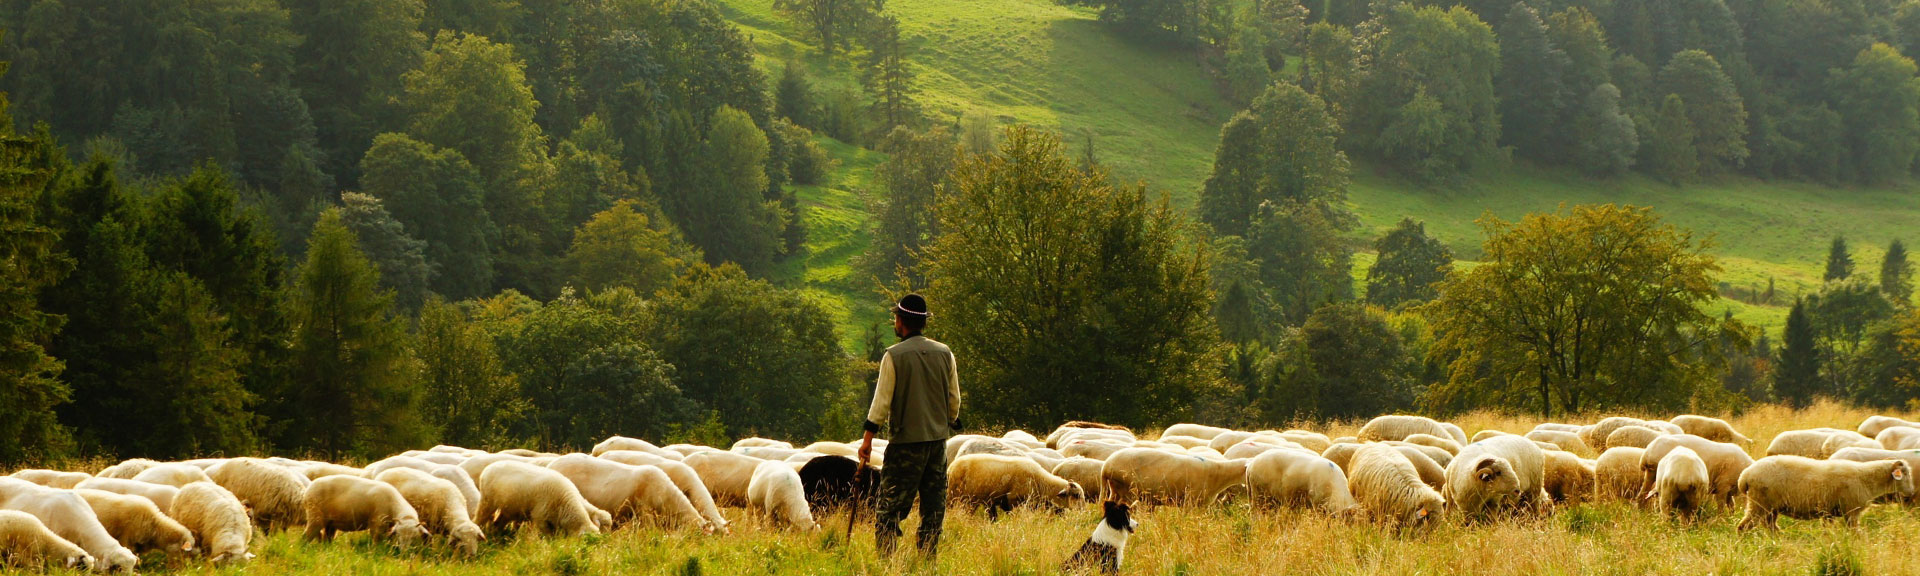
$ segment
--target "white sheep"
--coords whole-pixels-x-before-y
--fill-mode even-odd
[[[1372,443],[1336,443],[1326,450],[1321,452],[1321,456],[1333,462],[1340,467],[1351,477],[1352,471],[1349,465],[1352,459],[1361,448]]]
[[[456,465],[440,464],[412,457],[392,457],[370,465],[365,469],[368,477],[376,478],[386,471],[397,468],[406,468],[422,471],[453,484],[462,496],[465,508],[471,513],[478,510],[480,495],[473,477],[463,468]]]
[[[1432,451],[1436,451],[1444,455],[1444,451],[1423,446],[1403,443],[1381,442],[1402,452],[1414,466],[1423,481],[1437,490],[1442,490],[1447,480],[1445,471],[1446,465],[1435,460]]]
[[[207,474],[211,480],[232,492],[250,510],[255,522],[263,528],[270,530],[283,529],[303,521],[305,517],[303,506],[305,490],[312,481],[288,468],[256,458],[234,458],[209,468]]]
[[[10,566],[26,568],[47,564],[53,564],[70,569],[94,569],[95,559],[80,547],[54,533],[38,517],[22,512],[0,509],[0,559],[5,559]]]
[[[1841,450],[1830,456],[1828,460],[1842,460],[1860,462],[1868,462],[1882,460],[1903,460],[1915,469],[1920,470],[1920,449],[1890,450],[1850,447]],[[1920,494],[1906,499],[1909,504],[1920,504]]]
[[[1874,415],[1867,418],[1859,425],[1856,431],[1860,434],[1867,437],[1877,437],[1879,433],[1890,427],[1913,427],[1920,428],[1920,422],[1914,422],[1892,417]]]
[[[1363,425],[1357,436],[1363,441],[1402,441],[1414,434],[1426,434],[1437,437],[1452,438],[1451,432],[1437,421],[1430,418],[1410,415],[1388,415],[1374,418]]]
[[[391,468],[377,475],[375,480],[393,486],[415,511],[427,533],[442,535],[448,538],[455,548],[469,557],[477,555],[480,543],[485,540],[484,534],[472,520],[472,514],[466,507],[466,498],[453,483],[423,471],[411,468]]]
[[[575,485],[560,473],[528,463],[515,461],[501,461],[487,467],[480,477],[481,504],[475,520],[483,529],[496,530],[514,524],[531,524],[543,534],[578,535],[600,532],[599,522],[590,505],[581,495]]]
[[[750,437],[737,440],[730,447],[730,449],[767,447],[783,449],[792,449],[795,447],[788,442],[758,437]]]
[[[1475,433],[1471,438],[1470,442],[1478,442],[1487,438],[1506,435],[1515,435],[1510,433],[1493,429],[1484,429]],[[1541,431],[1536,429],[1536,432]]]
[[[1585,455],[1594,454],[1593,449],[1582,440],[1577,433],[1555,430],[1534,429],[1524,436],[1529,439],[1554,444],[1562,450],[1578,455]],[[1476,438],[1476,441],[1484,438]]]
[[[1883,448],[1869,437],[1850,431],[1831,428],[1812,429],[1782,432],[1771,440],[1766,452],[1766,456],[1783,455],[1793,455],[1816,459],[1824,459],[1840,449],[1847,447],[1860,447]]]
[[[1346,475],[1336,464],[1316,454],[1304,450],[1276,449],[1261,454],[1250,460],[1247,466],[1247,482],[1251,501],[1256,505],[1277,505],[1293,507],[1310,507],[1341,518],[1359,513],[1359,503],[1351,493]]]
[[[247,548],[253,533],[253,526],[244,505],[230,491],[211,482],[195,482],[181,488],[166,512],[190,531],[198,548],[216,563],[243,562],[254,558]]]
[[[639,451],[653,454],[673,460],[682,460],[686,456],[679,452],[665,449],[645,440],[615,435],[595,445],[591,453],[595,456],[613,450]]]
[[[300,461],[302,474],[310,480],[315,480],[325,477],[339,475],[365,478],[367,475],[364,469],[327,462],[317,461]]]
[[[167,552],[191,552],[195,545],[190,532],[178,522],[167,516],[151,501],[142,497],[89,489],[73,489],[85,500],[109,535],[135,553],[156,550]]]
[[[172,486],[179,488],[193,482],[211,482],[210,478],[202,468],[191,464],[181,463],[168,463],[152,466],[147,468],[135,476],[132,480]]]
[[[151,501],[162,511],[169,510],[180,489],[170,486],[124,479],[95,477],[77,484],[75,489],[91,489],[142,497]]]
[[[1245,487],[1246,460],[1220,461],[1148,448],[1130,448],[1115,453],[1106,460],[1102,470],[1102,481],[1114,493],[1108,497],[1123,501],[1140,500],[1152,502],[1190,505],[1214,503],[1233,492]]]
[[[1469,443],[1468,438],[1463,429],[1457,425],[1451,422],[1441,421],[1440,423],[1443,428],[1447,430],[1449,438],[1453,439],[1457,444],[1464,445]]]
[[[684,457],[703,452],[716,451],[720,450],[712,447],[689,444],[670,444],[661,448],[679,453]]]
[[[1668,515],[1677,515],[1691,522],[1698,511],[1711,496],[1711,487],[1707,465],[1693,450],[1685,447],[1675,447],[1657,464],[1656,477],[1653,493],[1660,511]]]
[[[408,547],[428,535],[418,512],[393,485],[375,480],[348,476],[330,476],[313,482],[304,493],[304,506],[306,519],[305,540],[330,541],[337,532],[367,531],[375,541],[390,541],[402,548]]]
[[[1220,434],[1233,431],[1227,428],[1216,427],[1197,424],[1184,423],[1169,426],[1160,434],[1162,438],[1173,436],[1184,436],[1209,441]]]
[[[728,452],[761,460],[783,460],[801,452],[797,449],[786,449],[774,447],[746,447]],[[882,451],[876,443],[875,452]]]
[[[1695,452],[1707,465],[1713,494],[1723,506],[1731,506],[1739,492],[1737,484],[1741,473],[1755,461],[1743,448],[1734,444],[1716,442],[1688,434],[1669,434],[1656,439],[1642,454],[1641,464],[1643,480],[1641,492],[1643,496],[1651,492],[1659,461],[1675,448],[1684,446]]]
[[[666,473],[658,467],[649,465],[630,465],[583,454],[569,454],[546,466],[571,480],[585,499],[596,507],[610,512],[615,520],[622,522],[644,514],[665,525],[698,528],[710,534],[714,529]]]
[[[1697,415],[1681,415],[1673,418],[1669,421],[1678,427],[1684,433],[1698,436],[1719,442],[1738,444],[1744,446],[1752,446],[1753,440],[1735,430],[1731,424],[1721,419]]]
[[[12,478],[0,478],[0,510],[11,510],[28,513],[41,520],[49,530],[72,543],[77,544],[96,560],[92,568],[99,571],[127,570],[132,571],[140,559],[111,536],[83,497],[71,490],[51,488]]]
[[[1124,444],[1095,440],[1073,440],[1060,446],[1059,451],[1067,457],[1084,457],[1104,461],[1116,453],[1133,447],[1131,442]]]
[[[747,491],[755,470],[764,460],[732,452],[713,452],[698,454],[687,458],[684,463],[697,473],[717,505],[743,507],[747,505]]]
[[[1629,425],[1616,428],[1613,432],[1608,435],[1605,442],[1608,447],[1626,446],[1644,448],[1651,444],[1656,439],[1669,433],[1648,426],[1634,425]]]
[[[1172,444],[1183,448],[1190,449],[1194,447],[1208,447],[1210,443],[1210,439],[1203,439],[1185,436],[1162,436],[1156,441],[1165,444]]]
[[[1507,508],[1516,508],[1522,511],[1544,512],[1550,507],[1551,499],[1544,490],[1545,454],[1535,442],[1516,436],[1498,436],[1473,443],[1465,447],[1447,468],[1445,492],[1449,503],[1470,519],[1480,518]]]
[[[1850,527],[1858,526],[1860,517],[1870,503],[1886,495],[1912,496],[1915,491],[1911,467],[1905,460],[1884,460],[1869,462],[1856,462],[1840,460],[1816,460],[1795,456],[1784,455],[1761,458],[1740,475],[1738,487],[1747,498],[1746,513],[1738,527],[1741,532],[1760,525],[1777,531],[1777,517],[1782,515],[1798,519],[1812,519],[1832,516],[1843,517]]]
[[[15,472],[9,476],[44,486],[62,489],[69,489],[86,480],[92,478],[90,474],[79,472],[69,472],[41,469],[24,469]]]
[[[1888,427],[1873,438],[1880,444],[1882,449],[1889,450],[1899,450],[1920,449],[1920,428],[1899,426],[1901,427]]]
[[[1051,473],[1029,458],[988,454],[972,454],[958,457],[949,465],[947,475],[949,497],[958,502],[986,507],[990,517],[997,517],[999,512],[1030,504],[1039,504],[1055,509],[1066,508],[1086,499],[1086,493],[1081,485]]]
[[[1436,448],[1446,451],[1449,456],[1458,454],[1462,446],[1450,438],[1421,433],[1409,435],[1402,441],[1411,444]]]
[[[801,479],[794,467],[784,462],[768,461],[757,466],[751,477],[748,489],[748,508],[756,513],[789,526],[807,531],[819,529],[812,516]]]
[[[472,457],[458,465],[477,481],[483,474],[485,469],[496,463],[509,461],[530,464],[534,462],[535,458],[503,453],[490,453]]]
[[[1354,454],[1347,473],[1348,483],[1353,496],[1365,512],[1377,520],[1405,529],[1424,531],[1435,525],[1447,506],[1441,493],[1421,481],[1413,465],[1402,452],[1388,445],[1373,443],[1363,445]]]
[[[1578,434],[1588,427],[1587,426],[1559,423],[1538,423],[1532,430],[1539,431],[1544,430],[1566,432]]]
[[[624,464],[656,466],[665,472],[675,485],[686,497],[714,529],[723,533],[729,532],[727,519],[721,514],[711,493],[706,486],[701,477],[694,469],[683,462],[669,460],[650,453],[633,451],[610,451],[597,457]]]
[[[1582,440],[1593,450],[1603,452],[1609,448],[1607,441],[1612,432],[1621,427],[1633,425],[1639,425],[1645,427],[1647,421],[1637,418],[1617,416],[1606,418],[1590,426],[1582,427],[1578,432]]]
[[[1596,460],[1595,467],[1597,494],[1604,497],[1622,500],[1635,501],[1641,495],[1644,482],[1641,462],[1645,449],[1623,446],[1610,448]]]
[[[95,474],[96,478],[123,479],[131,480],[145,469],[162,463],[153,460],[142,458],[135,458],[126,460],[106,468]]]
[[[1054,475],[1083,487],[1089,500],[1097,500],[1103,498],[1101,480],[1101,476],[1105,461],[1082,457],[1073,457],[1065,459],[1048,470]]]
[[[1248,441],[1237,444],[1227,450],[1222,456],[1227,459],[1246,458],[1251,459],[1267,451],[1291,448],[1269,443]],[[1318,451],[1309,451],[1318,455]],[[1307,450],[1303,446],[1300,450]]]
[[[1543,487],[1552,501],[1574,503],[1591,499],[1594,495],[1597,483],[1595,461],[1582,459],[1569,452],[1561,451],[1546,451]]]

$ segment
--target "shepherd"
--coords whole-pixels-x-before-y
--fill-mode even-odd
[[[885,427],[890,438],[881,475],[879,504],[876,510],[876,547],[882,558],[891,556],[901,535],[899,524],[907,516],[918,496],[921,522],[917,534],[917,546],[924,560],[936,559],[945,511],[947,489],[945,443],[960,426],[960,393],[956,360],[949,347],[922,335],[931,315],[925,298],[918,294],[907,294],[891,310],[898,343],[888,348],[881,360],[873,399],[864,424],[864,434],[858,454],[862,470],[869,465],[874,435]]]

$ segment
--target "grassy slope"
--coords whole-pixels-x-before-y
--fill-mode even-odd
[[[946,120],[972,110],[984,110],[1005,122],[1026,122],[1061,129],[1081,151],[1087,131],[1093,134],[1097,156],[1123,180],[1144,180],[1188,206],[1208,172],[1219,126],[1235,108],[1219,96],[1193,58],[1181,50],[1135,44],[1112,34],[1088,10],[1060,6],[1044,0],[892,0],[888,6],[898,14],[911,46],[923,102],[933,118]],[[1474,221],[1487,212],[1508,219],[1569,204],[1611,202],[1653,206],[1672,222],[1714,239],[1725,270],[1722,280],[1739,289],[1764,288],[1769,277],[1775,279],[1779,303],[1818,287],[1828,240],[1837,233],[1849,236],[1860,272],[1874,274],[1887,241],[1920,227],[1920,196],[1913,187],[1861,190],[1732,179],[1678,189],[1637,176],[1608,181],[1521,167],[1508,174],[1484,176],[1458,190],[1427,190],[1362,167],[1356,176],[1351,200],[1364,225],[1353,237],[1362,244],[1405,216],[1417,217],[1465,258],[1477,257],[1480,235]],[[843,341],[853,343],[866,324],[880,319],[871,279],[852,274],[845,260],[868,240],[848,224],[869,218],[859,195],[875,156],[836,146],[845,168],[830,186],[801,191],[810,211],[809,222],[830,225],[813,231],[812,256],[786,276],[829,298],[843,327]],[[719,0],[726,14],[752,36],[763,64],[770,72],[794,57],[808,64],[822,90],[858,90],[854,58],[843,55],[830,61],[805,45],[791,25],[771,11],[771,0]],[[1722,300],[1716,307],[1732,310],[1744,320],[1777,328],[1786,309]],[[1363,266],[1372,260],[1363,254],[1355,262]]]

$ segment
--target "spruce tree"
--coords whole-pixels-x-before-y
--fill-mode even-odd
[[[1847,245],[1844,236],[1836,236],[1831,244],[1823,279],[1826,281],[1843,280],[1851,276],[1854,268],[1854,262]]]
[[[1891,243],[1883,259],[1880,275],[1882,294],[1899,307],[1906,308],[1912,306],[1913,284],[1913,273],[1903,243],[1896,238]]]
[[[1780,351],[1779,364],[1775,372],[1775,390],[1780,399],[1794,406],[1804,406],[1810,403],[1814,394],[1820,387],[1820,360],[1815,331],[1807,312],[1804,300],[1800,300],[1790,309],[1783,335],[1783,345]]]

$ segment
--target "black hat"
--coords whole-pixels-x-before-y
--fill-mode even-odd
[[[891,309],[893,313],[909,315],[925,318],[931,317],[925,298],[918,294],[908,294],[900,299],[898,303]]]

